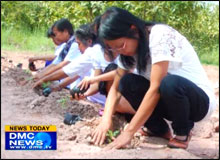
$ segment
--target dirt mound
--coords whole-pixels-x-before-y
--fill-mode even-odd
[[[93,129],[97,126],[101,118],[98,114],[98,112],[101,106],[85,100],[78,101],[70,100],[69,95],[70,97],[69,91],[64,89],[59,92],[53,92],[47,97],[37,94],[32,88],[33,82],[31,73],[27,68],[27,63],[23,62],[23,56],[20,61],[15,55],[13,60],[13,56],[5,56],[1,58],[1,72],[1,94],[2,104],[1,108],[2,112],[1,116],[2,120],[1,124],[2,128],[6,125],[25,125],[29,124],[36,125],[56,125],[57,129],[57,150],[52,153],[40,151],[39,152],[29,151],[12,151],[16,154],[10,154],[13,152],[4,150],[4,128],[1,133],[2,137],[2,158],[23,158],[27,157],[36,158],[175,158],[219,158],[219,134],[216,128],[219,124],[219,104],[216,110],[210,118],[201,122],[195,124],[193,131],[193,136],[191,141],[187,150],[177,149],[171,149],[166,146],[167,141],[156,137],[146,137],[139,134],[135,135],[129,148],[127,149],[104,152],[100,149],[106,145],[106,144],[100,148],[89,143],[91,139],[90,134]],[[217,100],[219,98],[218,85],[218,68],[208,66],[204,66],[212,83],[215,88]],[[65,113],[68,113],[79,115],[82,119],[82,120],[73,125],[67,125],[63,123]],[[117,113],[113,118],[114,130],[122,130],[126,124],[124,117]],[[19,69],[19,63],[24,65]]]
[[[99,110],[101,107],[100,105],[92,103],[86,100],[77,101],[73,100],[70,100],[70,95],[69,90],[64,89],[59,92],[52,92],[47,98],[42,95],[43,88],[39,88],[36,90],[31,90],[34,83],[31,72],[27,69],[22,69],[16,66],[10,65],[10,68],[7,68],[7,72],[3,73],[2,77],[3,76],[9,79],[13,79],[16,84],[22,92],[18,95],[18,99],[15,105],[23,105],[22,109],[25,110],[26,114],[33,114],[37,115],[46,114],[50,114],[61,118],[60,123],[57,127],[58,133],[58,140],[69,140],[74,141],[77,143],[81,143],[88,142],[91,132],[91,128],[95,128],[95,127],[99,122],[101,117],[98,114]],[[83,120],[78,122],[74,125],[69,126],[63,123],[65,113],[67,112],[75,115],[79,115]],[[126,123],[123,116],[116,114],[114,118],[114,123],[115,129],[119,130],[123,128],[125,123]],[[5,57],[3,63],[2,61],[3,66],[8,66],[9,62]],[[6,85],[13,85],[13,83],[7,80]],[[5,71],[5,68],[2,70]]]

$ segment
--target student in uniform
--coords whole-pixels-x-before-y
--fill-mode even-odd
[[[63,49],[57,57],[53,60],[52,64],[47,67],[41,72],[35,75],[34,77],[37,81],[36,84],[40,82],[39,81],[46,76],[58,70],[68,64],[74,59],[80,56],[81,54],[79,50],[78,45],[75,41],[74,32],[72,24],[70,23],[68,19],[64,19],[64,18],[55,22],[52,27],[52,30],[55,36],[56,40],[62,42],[62,43],[66,43]]]
[[[112,116],[117,108],[117,104],[122,96],[126,98],[136,112],[134,116],[126,117],[132,119],[127,127],[112,143],[107,146],[107,149],[120,148],[125,147],[131,140],[135,132],[143,125],[147,127],[149,135],[153,135],[162,137],[168,139],[168,146],[170,147],[187,149],[191,136],[191,131],[195,123],[202,120],[210,115],[216,106],[214,93],[206,74],[193,47],[186,38],[173,28],[167,25],[147,22],[143,21],[126,10],[115,7],[111,7],[102,15],[99,30],[99,36],[104,42],[106,47],[111,51],[116,53],[120,53],[120,58],[116,75],[114,81],[107,98],[104,113],[102,120],[92,134],[92,141],[97,145],[103,144],[107,132],[112,125]],[[164,119],[171,121],[171,125],[174,132],[174,138],[167,123]],[[137,68],[139,75],[127,72],[129,69]]]
[[[55,54],[53,55],[41,56],[37,56],[29,58],[29,64],[32,63],[34,64],[34,62],[39,60],[44,61],[45,61],[45,67],[46,67],[51,64],[53,60],[57,57],[63,48],[65,44],[66,43],[63,43],[55,39],[55,36],[52,30],[52,28],[49,28],[47,32],[47,37],[52,39],[53,43],[57,46],[55,50]],[[29,67],[30,70],[32,71],[36,71],[39,70],[33,67]]]
[[[104,50],[103,50],[101,45],[96,43],[96,37],[93,36],[95,36],[92,32],[89,25],[83,25],[75,32],[76,40],[78,44],[79,48],[83,54],[78,58],[74,60],[69,64],[61,69],[46,77],[42,79],[40,83],[36,84],[34,87],[38,86],[44,82],[57,80],[63,78],[68,77],[65,81],[54,88],[52,90],[56,91],[59,90],[67,85],[76,79],[76,78],[88,76],[93,76],[95,77],[103,73],[106,67],[109,65],[118,61],[116,57],[111,58],[106,54],[104,54]],[[107,81],[112,81],[115,73],[111,73],[111,75],[106,77],[103,75],[104,77],[95,83],[92,84],[86,92],[78,97],[77,94],[75,95],[76,99],[88,98],[90,101],[99,103],[104,106],[105,102],[105,98],[106,99],[104,95],[97,94],[99,90],[99,83],[97,83],[104,80]],[[120,102],[121,106],[118,110],[119,111],[123,110],[123,106],[128,104],[125,100],[122,99],[121,104]],[[129,113],[133,114],[133,110],[129,112]],[[93,71],[93,75],[91,75],[92,70]]]

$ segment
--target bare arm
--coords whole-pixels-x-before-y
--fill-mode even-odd
[[[114,78],[116,74],[116,70],[112,70],[114,71],[111,71],[107,73],[102,74],[94,77],[92,77],[91,83],[93,83],[103,81],[107,81],[114,80]]]
[[[159,100],[160,96],[159,91],[159,87],[162,79],[166,76],[168,68],[168,64],[170,64],[166,61],[162,61],[164,62],[159,62],[155,64],[152,65],[151,73],[150,86],[149,90],[147,92],[144,97],[140,106],[135,115],[126,129],[126,131],[130,132],[133,134],[145,123],[152,113],[156,106]]]
[[[58,70],[55,72],[49,75],[44,77],[36,82],[33,86],[33,88],[34,88],[40,85],[45,82],[57,80],[67,77],[68,77],[68,74],[67,76],[61,68],[60,70]]]
[[[150,86],[143,99],[137,111],[126,129],[115,139],[113,143],[109,144],[106,148],[106,149],[110,149],[115,148],[113,149],[118,149],[124,146],[130,142],[134,134],[148,119],[154,110],[159,100],[160,96],[159,91],[159,87],[162,79],[166,76],[169,62],[167,61],[162,61],[164,62],[159,62],[152,65],[151,71]]]
[[[41,60],[46,61],[46,60],[50,61],[55,59],[57,57],[54,55],[48,55],[46,56],[37,56],[29,58],[29,62],[33,62],[39,60]]]
[[[86,88],[87,88],[89,84],[93,84],[95,83],[97,84],[101,81],[109,81],[114,80],[114,78],[116,74],[116,70],[112,71],[111,71],[107,73],[101,74],[102,73],[96,75],[93,77],[87,77],[82,80],[82,81],[77,85],[81,87],[81,89]]]
[[[98,88],[99,82],[95,82],[97,83],[93,83],[92,86],[91,84],[88,90],[84,93],[84,96],[90,96],[98,92]],[[94,77],[91,78],[94,78],[100,75],[102,72],[99,68],[98,70],[95,70]]]
[[[62,89],[63,88],[64,88],[70,84],[72,83],[80,77],[76,75],[75,77],[68,77],[64,79],[62,83],[61,83],[57,86],[51,89],[53,89],[53,91],[57,91]]]
[[[42,78],[44,74],[45,73],[52,69],[55,65],[56,64],[51,64],[45,68],[41,71],[35,75],[34,74],[34,79],[38,80]]]
[[[119,82],[122,76],[126,74],[127,72],[124,70],[119,68],[116,70],[116,74],[114,80],[114,81],[110,90],[106,101],[104,113],[103,118],[103,120],[110,121],[115,111],[115,107],[117,106],[121,96],[121,94],[122,93],[118,92],[118,88]]]
[[[62,61],[62,62],[56,65],[52,64],[47,67],[41,72],[37,75],[34,77],[37,77],[37,79],[42,79],[43,77],[48,75],[60,69],[71,62],[67,61]]]
[[[126,71],[122,69],[118,68],[116,71],[117,74],[115,76],[114,81],[107,98],[104,111],[104,115],[103,115],[101,123],[100,123],[96,129],[92,134],[92,140],[95,144],[99,145],[103,144],[104,141],[106,136],[107,131],[111,128],[112,124],[112,115],[114,114],[115,110],[116,107],[119,101],[121,96],[120,92],[118,92],[118,88],[119,82],[121,78],[125,73],[126,75]]]
[[[72,83],[80,77],[78,76],[74,76],[76,77],[69,77],[65,78],[63,82],[59,85],[62,89],[63,88]]]
[[[82,84],[81,82],[83,82],[85,79],[85,77],[78,85],[78,88],[79,86],[81,90],[85,88],[86,88],[90,87],[89,88],[84,94],[80,94],[79,97],[76,93],[75,98],[75,99],[79,100],[85,98],[85,97],[93,95],[98,92],[98,88],[99,82],[95,83],[93,83],[93,84],[89,86],[89,83],[85,85],[81,86],[80,84]],[[102,73],[101,69],[97,69],[96,71],[95,69],[94,77],[95,77],[101,74]],[[88,78],[90,78],[89,76]]]
[[[93,81],[91,82],[95,83],[93,82],[107,81],[114,80],[114,78],[116,74],[116,70],[112,70],[114,71],[111,71],[107,73],[102,74],[98,76],[93,77]]]

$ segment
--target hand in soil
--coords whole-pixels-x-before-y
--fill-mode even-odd
[[[101,121],[101,122],[92,134],[92,140],[93,144],[97,145],[101,145],[104,143],[106,136],[106,135],[108,131],[108,130],[112,128],[112,121],[108,121],[108,122],[105,121]]]
[[[38,86],[34,88],[33,87],[33,91],[38,95],[41,96],[42,94],[42,88]]]
[[[35,74],[33,78],[35,79],[33,80],[40,80],[42,77],[41,73],[36,73],[38,74]]]
[[[32,87],[32,89],[33,89],[41,85],[43,82],[42,80],[39,80],[35,83],[34,84]]]
[[[130,143],[133,137],[133,134],[131,132],[125,131],[123,132],[111,143],[105,147],[105,150],[116,149],[118,149],[126,147],[126,145]]]
[[[107,137],[106,140],[107,138],[107,143],[110,143],[116,139],[116,138],[120,133],[120,131],[119,130],[113,131],[112,130],[108,130],[106,137]]]

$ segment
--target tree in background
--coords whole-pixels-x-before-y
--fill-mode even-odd
[[[1,27],[8,29],[19,29],[28,28],[28,30],[32,31],[40,29],[45,30],[57,20],[64,17],[69,19],[74,24],[75,28],[85,23],[92,22],[95,17],[103,13],[108,7],[115,6],[126,9],[135,15],[143,19],[144,20],[161,22],[170,25],[185,35],[194,46],[200,57],[211,52],[213,50],[219,50],[219,5],[208,4],[197,1],[72,1],[7,1],[1,1]]]

